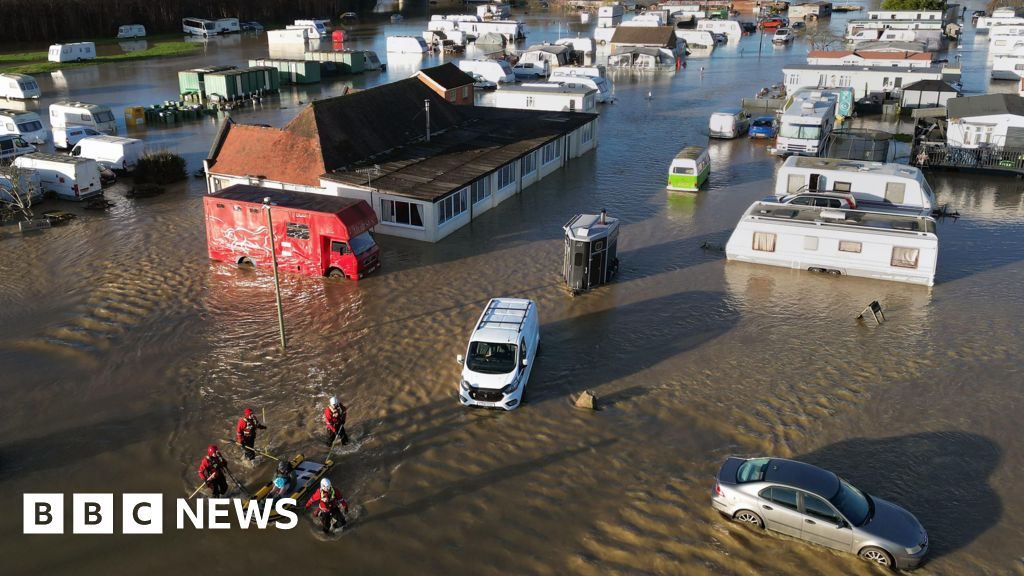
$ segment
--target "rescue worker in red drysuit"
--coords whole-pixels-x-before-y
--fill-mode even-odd
[[[255,443],[257,429],[267,429],[256,418],[251,408],[245,408],[243,417],[240,418],[236,426],[236,440],[243,448],[245,457],[249,460],[253,460],[256,454],[253,450]]]
[[[337,522],[338,527],[344,528],[347,524],[342,508],[346,514],[349,510],[347,501],[341,493],[333,488],[329,479],[325,478],[321,480],[320,487],[307,502],[305,506],[307,510],[315,502],[319,503],[315,515],[321,525],[324,533],[330,533],[333,520]]]
[[[332,445],[336,437],[340,438],[343,445],[347,445],[350,440],[345,428],[345,424],[347,419],[347,407],[340,403],[337,397],[332,396],[329,401],[329,405],[324,409],[324,416],[326,427],[325,442],[328,446]]]
[[[211,490],[214,498],[223,496],[227,493],[228,487],[226,477],[227,461],[221,456],[215,444],[208,445],[208,453],[202,460],[198,469],[199,476],[203,481]]]

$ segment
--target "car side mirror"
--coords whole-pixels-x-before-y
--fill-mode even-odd
[[[841,529],[849,527],[848,526],[848,524],[843,520],[841,519],[837,521],[837,529]]]
[[[464,359],[463,355],[459,354],[457,356],[457,363],[460,364],[464,364]]]

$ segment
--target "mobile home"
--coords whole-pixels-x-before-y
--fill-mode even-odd
[[[712,52],[716,45],[712,32],[705,30],[677,29],[675,33],[677,37],[685,41],[688,49]]]
[[[111,135],[116,135],[117,131],[116,120],[110,108],[102,105],[63,100],[50,105],[49,110],[50,125],[56,131],[71,126],[86,126]]]
[[[710,175],[710,159],[706,147],[689,146],[682,149],[672,161],[669,169],[667,189],[678,191],[698,191]]]
[[[934,193],[920,169],[908,165],[841,159],[800,157],[794,156],[787,159],[778,171],[775,184],[774,195],[780,198],[787,195],[803,192],[840,192],[853,194],[859,208],[871,210],[878,208],[905,210],[925,215],[931,214],[937,207]]]
[[[1024,34],[1019,35],[1006,35],[992,36],[990,40],[989,54],[993,56],[1024,54]]]
[[[48,54],[48,61],[53,62],[74,62],[86,60],[91,60],[96,58],[96,50],[94,42],[77,42],[79,43],[59,44],[54,44],[49,47]]]
[[[1019,54],[1013,55],[1009,54],[993,55],[992,79],[1017,80],[1024,76],[1024,50]]]
[[[623,19],[624,10],[622,4],[616,4],[601,6],[598,9],[598,17],[597,28],[614,28],[620,25]]]
[[[835,123],[838,96],[834,91],[806,90],[798,90],[792,97],[782,114],[774,152],[780,155],[801,155],[818,156],[823,150],[825,140],[832,131]]]
[[[11,99],[35,99],[40,97],[41,93],[39,86],[35,79],[31,76],[22,74],[8,73],[0,73],[0,97]]]
[[[596,113],[596,89],[581,84],[566,82],[561,83],[543,82],[526,83],[501,89],[495,93],[495,106],[501,108],[510,108],[526,110],[539,110],[585,112]]]
[[[44,144],[50,139],[50,132],[43,125],[42,120],[36,112],[5,110],[0,110],[0,134],[12,134],[19,135],[26,141],[35,144]]]
[[[706,31],[725,34],[729,42],[737,42],[742,36],[742,29],[739,22],[734,20],[723,20],[703,19],[697,22],[697,30]]]
[[[899,67],[861,67],[839,66],[803,65],[788,65],[783,68],[785,86],[788,93],[792,93],[801,88],[826,89],[849,87],[854,90],[854,98],[859,99],[876,92],[891,92],[898,91],[904,86],[922,80],[945,80],[941,65],[911,68]]]
[[[141,38],[146,36],[146,30],[144,25],[138,24],[132,24],[128,25],[122,25],[118,27],[117,39],[124,39]]]
[[[930,216],[824,208],[763,202],[755,202],[744,213],[726,245],[726,260],[754,263],[793,269],[894,281],[933,286],[939,247],[935,222]]]
[[[559,67],[571,64],[572,46],[553,44],[532,45],[520,55],[519,63],[535,63],[540,64],[546,70],[545,77]]]
[[[614,87],[612,81],[606,76],[605,65],[584,67],[578,66],[570,66],[557,68],[549,77],[550,82],[573,82],[596,89],[597,93],[596,99],[598,103],[614,102]]]
[[[70,200],[82,200],[102,194],[99,166],[95,160],[35,152],[17,158],[14,162],[15,167],[35,170],[40,177],[40,185],[45,192],[52,192],[60,198]]]

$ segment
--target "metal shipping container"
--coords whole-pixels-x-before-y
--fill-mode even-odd
[[[320,82],[321,78],[320,69],[320,63],[315,61],[289,60],[265,59],[255,59],[249,61],[250,66],[263,66],[276,68],[279,75],[278,83],[289,83],[304,84]]]

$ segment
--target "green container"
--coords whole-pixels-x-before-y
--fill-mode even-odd
[[[269,82],[272,90],[279,90],[281,84],[294,83],[304,84],[320,82],[321,78],[319,62],[313,61],[291,60],[261,59],[249,60],[250,66],[260,67],[268,69],[276,69],[278,77],[274,78],[272,73]]]
[[[238,78],[238,73],[233,71],[228,71],[209,74],[205,75],[205,92],[208,97],[216,95],[223,99],[230,100],[237,99],[240,95],[240,82]]]
[[[197,70],[179,71],[178,73],[179,83],[179,93],[201,92],[201,87],[200,74]]]

